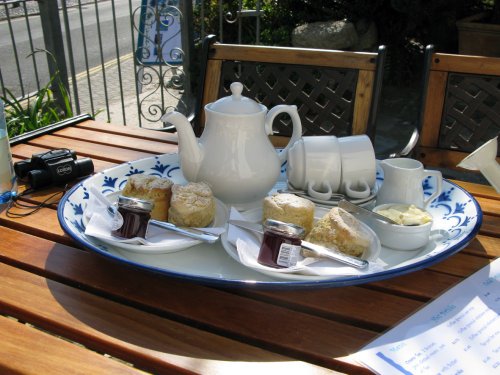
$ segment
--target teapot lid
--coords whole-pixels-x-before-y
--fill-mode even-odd
[[[241,95],[243,88],[243,84],[239,82],[233,82],[230,86],[230,88],[232,95],[221,98],[214,102],[208,105],[209,109],[215,112],[218,112],[232,114],[252,114],[262,112],[262,106],[255,101],[247,97]]]

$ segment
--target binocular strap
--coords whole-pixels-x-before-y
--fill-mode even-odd
[[[68,189],[68,184],[66,184],[62,190],[54,193],[41,202],[36,204],[31,204],[21,200],[22,197],[37,191],[32,188],[27,189],[20,194],[13,197],[9,203],[6,212],[6,216],[10,218],[14,218],[25,217],[30,215],[38,211],[42,208],[46,207],[50,207],[53,205],[57,205],[61,199]]]

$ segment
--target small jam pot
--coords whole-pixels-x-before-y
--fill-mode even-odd
[[[264,234],[258,257],[258,263],[267,266],[275,268],[287,268],[293,266],[297,263],[297,258],[300,253],[301,247],[301,238],[305,235],[305,230],[299,226],[269,219],[263,223]]]
[[[124,238],[140,237],[145,238],[148,224],[151,217],[151,211],[154,205],[152,202],[131,197],[119,196],[117,204],[118,206],[117,212],[113,222],[112,234]]]

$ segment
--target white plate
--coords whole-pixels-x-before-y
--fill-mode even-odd
[[[149,238],[154,243],[144,244],[131,243],[131,241],[127,240],[114,239],[101,237],[93,237],[97,240],[109,245],[128,251],[146,254],[156,254],[176,252],[200,244],[202,241],[187,237],[175,234],[171,232],[171,238],[162,240],[155,243],[154,240]],[[217,199],[215,199],[216,207],[214,221],[207,227],[224,227],[226,224],[229,216],[229,212],[227,207],[224,203]],[[106,195],[106,198],[112,203],[116,202],[121,191],[117,191]],[[84,225],[86,226],[90,218],[85,209],[82,220]],[[153,231],[158,234],[163,230],[160,228],[153,227],[148,229],[148,235]]]
[[[447,230],[449,239],[430,243],[426,247],[412,251],[398,251],[389,249],[382,246],[378,262],[382,262],[385,271],[367,275],[319,280],[280,280],[244,267],[228,255],[220,242],[211,245],[200,244],[181,251],[167,254],[141,254],[123,250],[112,245],[106,244],[84,234],[83,214],[90,195],[88,188],[91,184],[100,187],[104,194],[122,190],[129,176],[134,173],[146,173],[170,178],[176,183],[186,183],[179,167],[178,155],[175,153],[156,156],[126,163],[96,174],[76,185],[65,194],[58,206],[58,219],[63,229],[77,244],[97,253],[122,263],[177,278],[199,283],[228,287],[288,288],[295,289],[304,288],[335,287],[365,283],[394,277],[430,266],[446,258],[465,247],[474,237],[479,230],[482,220],[482,213],[476,201],[467,191],[444,179],[442,194],[429,205],[428,210],[433,215],[435,228]],[[423,182],[424,193],[429,194],[435,190],[436,184],[432,177]],[[281,179],[274,189],[286,187],[286,164],[282,169]],[[383,172],[377,173],[377,183],[381,184],[383,180]]]
[[[325,280],[346,275],[340,275],[333,272],[326,275],[305,275],[294,273],[275,272],[270,267],[255,269],[259,272],[275,278],[287,280],[307,280],[311,281],[316,280]],[[359,258],[375,262],[378,258],[381,251],[381,245],[377,236],[370,227],[361,222],[362,230],[370,237],[371,247]],[[240,264],[240,261],[236,247],[228,240],[227,231],[221,235],[221,242],[223,247],[230,256]],[[262,221],[262,208],[260,207],[242,213],[244,220],[256,223]],[[319,270],[325,267],[335,269],[335,261],[322,260],[309,265],[310,268]],[[330,209],[320,207],[316,207],[315,212],[315,222],[324,216]],[[346,266],[339,263],[339,268],[345,268]]]

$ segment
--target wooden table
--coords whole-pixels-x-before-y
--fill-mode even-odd
[[[278,373],[369,372],[344,358],[423,306],[444,291],[487,264],[500,255],[500,197],[491,187],[458,182],[476,197],[484,212],[483,223],[479,234],[464,250],[429,268],[392,279],[349,287],[294,291],[239,289],[224,289],[196,284],[124,265],[76,246],[60,227],[54,204],[24,218],[8,218],[4,210],[0,216],[0,361],[0,373],[72,373],[99,374],[151,372],[156,373],[222,373],[233,374]],[[67,147],[75,150],[80,157],[92,157],[97,171],[131,160],[176,151],[176,135],[128,127],[116,126],[88,120],[12,146],[14,159],[19,160],[48,149]],[[57,190],[50,188],[22,198],[26,202],[40,202]]]

